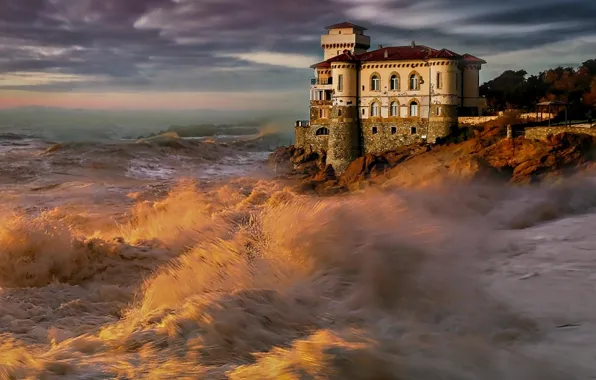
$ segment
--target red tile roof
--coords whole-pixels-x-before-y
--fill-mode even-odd
[[[325,61],[318,63],[309,67],[313,68],[326,68],[330,67],[332,62],[353,62],[358,61],[357,56],[353,54],[349,51],[346,52],[342,54],[331,58]]]
[[[344,22],[340,23],[328,26],[324,29],[330,30],[331,29],[338,29],[351,28],[364,31],[365,30],[367,30],[367,28],[353,24],[349,22]]]
[[[445,59],[462,60],[481,63],[487,63],[481,59],[468,54],[463,56],[448,49],[437,50],[423,45],[416,45],[414,46],[406,46],[386,47],[357,55],[349,54],[345,53],[314,65],[310,68],[321,68],[330,67],[332,62],[356,61],[360,62],[375,61],[394,61],[413,60],[438,59]]]
[[[464,54],[463,56],[464,60],[472,62],[477,62],[482,64],[486,64],[487,63],[486,61],[482,59],[477,57],[470,54]]]

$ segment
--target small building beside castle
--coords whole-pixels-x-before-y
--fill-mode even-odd
[[[366,28],[346,22],[326,27],[328,32],[320,38],[325,60],[312,66],[315,72],[315,78],[311,80],[310,95],[310,119],[295,122],[295,146],[305,148],[309,146],[317,151],[326,151],[327,162],[338,174],[344,171],[352,160],[367,153],[381,153],[405,145],[422,141],[434,143],[440,138],[448,136],[458,125],[458,116],[481,116],[484,103],[479,95],[479,72],[485,61],[470,54],[461,55],[446,49],[439,50],[413,42],[408,46],[382,47],[370,52],[370,37],[365,35]]]

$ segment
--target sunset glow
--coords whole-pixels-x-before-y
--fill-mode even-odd
[[[481,83],[491,79],[507,69],[525,69],[530,74],[559,65],[577,67],[596,50],[596,29],[593,22],[595,2],[584,0],[565,1],[561,0],[512,2],[439,0],[403,1],[306,0],[298,3],[265,0],[256,7],[254,2],[241,0],[208,1],[135,0],[71,1],[39,1],[6,0],[9,12],[0,12],[0,108],[31,106],[106,109],[183,109],[188,107],[195,109],[303,109],[307,108],[309,81],[313,74],[309,66],[323,58],[320,43],[323,26],[346,20],[365,26],[377,45],[399,45],[416,43],[464,52],[470,51],[488,61],[481,74]],[[535,9],[542,9],[541,18],[535,17]]]
[[[13,90],[0,92],[0,108],[8,108],[28,106],[37,106],[67,108],[100,109],[120,109],[141,110],[146,109],[153,110],[157,109],[172,110],[204,109],[221,110],[229,109],[240,110],[269,109],[291,109],[291,104],[298,104],[308,98],[308,94],[297,92],[261,92],[247,93],[205,92],[104,92],[97,93],[89,92],[58,92],[52,93]]]

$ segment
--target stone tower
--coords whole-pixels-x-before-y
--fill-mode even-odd
[[[349,60],[347,57],[346,61],[333,62],[331,66],[333,75],[333,80],[335,91],[332,99],[333,105],[331,115],[331,120],[326,164],[332,166],[336,174],[342,174],[347,168],[351,161],[359,157],[361,152],[360,139],[361,134],[360,129],[360,122],[358,110],[359,64],[354,60]]]
[[[347,22],[327,26],[328,33],[321,37],[321,46],[324,50],[324,60],[340,55],[346,50],[348,50],[355,54],[360,54],[366,52],[370,47],[370,37],[363,34],[366,28]]]

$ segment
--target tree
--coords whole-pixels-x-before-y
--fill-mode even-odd
[[[583,112],[587,111],[588,106],[592,107],[596,106],[596,59],[584,61],[578,69],[571,67],[557,67],[542,72],[537,75],[527,76],[526,70],[507,70],[497,77],[483,84],[480,88],[481,95],[485,96],[487,104],[492,111],[499,111],[511,108],[522,109],[533,109],[537,102],[558,100],[569,103],[574,112]]]
[[[596,76],[592,81],[590,90],[584,94],[583,98],[584,104],[590,107],[595,107],[596,109]]]
[[[480,94],[486,97],[489,104],[490,105],[497,110],[502,110],[507,108],[509,104],[513,106],[517,105],[518,98],[516,95],[516,90],[525,83],[525,77],[528,73],[524,70],[517,71],[507,70],[496,78],[484,84],[480,87]]]
[[[596,76],[596,59],[591,59],[582,63],[582,66],[580,67],[580,71],[585,71],[588,76]]]

